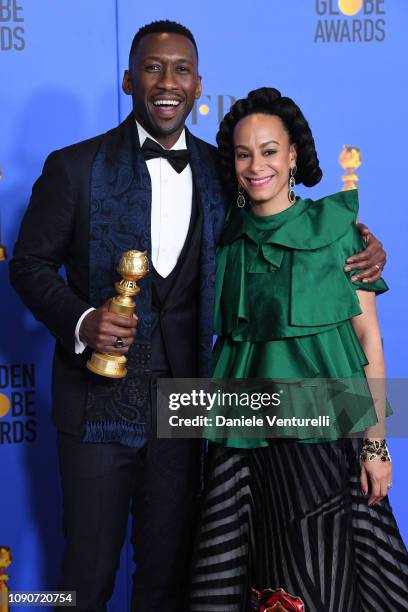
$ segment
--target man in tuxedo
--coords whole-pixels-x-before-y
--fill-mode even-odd
[[[134,38],[122,87],[133,99],[133,112],[117,128],[94,138],[51,153],[33,190],[10,265],[12,283],[38,320],[42,321],[57,339],[53,371],[53,418],[58,431],[58,447],[63,494],[66,543],[60,589],[77,591],[77,610],[103,612],[113,591],[115,575],[131,508],[136,565],[131,608],[136,612],[180,612],[183,608],[183,597],[191,549],[201,452],[198,441],[156,439],[154,406],[156,380],[161,377],[206,377],[210,372],[216,243],[222,229],[225,205],[217,172],[216,149],[190,134],[184,123],[201,91],[197,47],[191,32],[177,23],[166,21],[145,25]],[[152,272],[140,282],[141,290],[137,300],[137,316],[132,321],[108,312],[109,299],[115,294],[116,268],[122,253],[130,249],[147,250]],[[128,355],[128,376],[120,380],[98,377],[84,367],[92,350]],[[385,260],[379,243],[372,237],[363,257],[363,274],[374,277]],[[65,266],[67,282],[59,274],[60,266]]]

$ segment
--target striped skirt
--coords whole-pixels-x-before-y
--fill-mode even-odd
[[[399,533],[388,499],[371,508],[360,492],[359,440],[344,439],[328,443],[304,444],[286,440],[273,440],[268,447],[248,450],[227,448],[220,445],[210,445],[209,471],[196,544],[189,611],[194,612],[247,612],[250,608],[249,594],[252,587],[259,590],[281,587],[291,594],[302,598],[307,612],[391,612],[408,611],[408,554]]]

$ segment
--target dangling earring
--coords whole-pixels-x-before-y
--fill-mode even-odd
[[[244,191],[243,187],[239,184],[238,185],[238,194],[236,202],[237,202],[237,206],[240,208],[244,208],[246,204],[245,196],[244,195]]]
[[[295,183],[295,177],[297,170],[297,166],[295,165],[295,166],[290,168],[290,172],[288,198],[291,204],[293,204],[296,202]]]

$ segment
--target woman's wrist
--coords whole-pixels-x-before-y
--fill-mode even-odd
[[[373,438],[367,437],[363,439],[362,447],[360,453],[360,461],[372,461],[376,460],[385,462],[386,461],[391,462],[391,457],[386,442],[385,438]]]

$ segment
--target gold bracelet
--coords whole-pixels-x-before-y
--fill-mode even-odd
[[[362,448],[360,454],[360,461],[368,461],[379,460],[384,462],[387,461],[391,462],[391,457],[385,439],[374,439],[365,438],[363,441]]]

